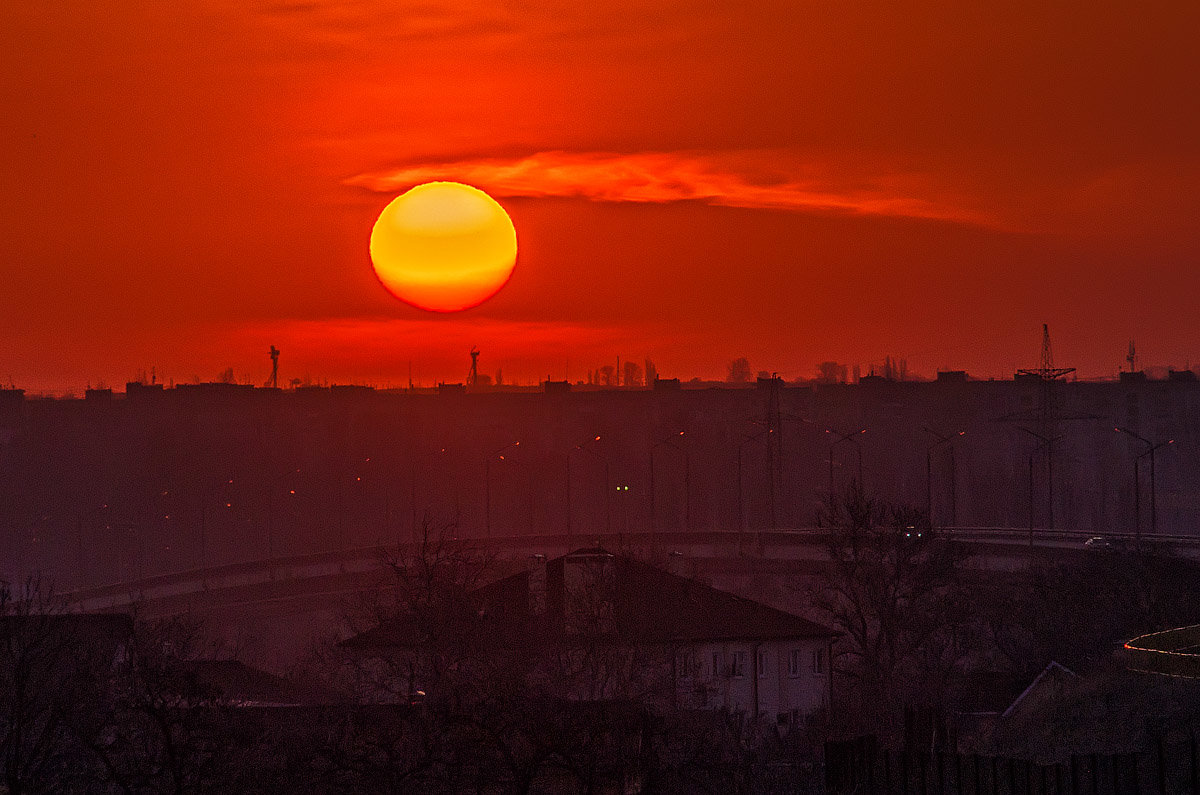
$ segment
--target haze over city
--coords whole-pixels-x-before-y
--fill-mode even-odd
[[[1189,321],[1197,280],[1197,10],[1190,2],[1142,8],[1074,3],[961,6],[624,2],[613,5],[429,3],[416,10],[373,1],[243,5],[206,0],[180,10],[151,3],[8,5],[0,12],[4,99],[0,278],[5,298],[0,380],[34,392],[79,393],[86,384],[117,386],[152,368],[166,381],[212,380],[231,366],[237,379],[263,383],[268,345],[281,347],[288,379],[406,385],[410,366],[421,384],[462,380],[470,346],[485,348],[485,368],[532,384],[547,377],[575,380],[616,357],[653,360],[665,376],[720,378],[736,356],[788,378],[811,377],[822,360],[868,366],[896,356],[926,378],[943,368],[1002,378],[1035,363],[1041,322],[1054,329],[1057,357],[1087,377],[1115,375],[1133,338],[1146,364],[1183,369],[1200,358],[1200,331]],[[511,214],[520,243],[517,269],[496,298],[461,314],[435,316],[394,300],[374,276],[367,250],[371,225],[393,196],[432,179],[461,181],[489,191]]]
[[[0,792],[822,793],[1200,793],[1200,265],[1200,4],[820,2],[368,0],[61,1],[0,6]]]

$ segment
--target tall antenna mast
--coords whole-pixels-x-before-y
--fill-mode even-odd
[[[1128,353],[1126,357],[1126,360],[1129,366],[1129,372],[1137,372],[1137,356],[1135,342],[1132,338],[1129,342]]]
[[[278,362],[280,350],[271,344],[269,352],[272,364],[271,374],[264,386],[271,388],[278,388]]]
[[[478,377],[477,361],[481,351],[477,347],[473,346],[470,352],[471,360],[471,364],[467,379],[467,384],[469,388],[475,388],[477,383]]]

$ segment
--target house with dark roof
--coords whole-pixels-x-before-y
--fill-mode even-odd
[[[658,697],[684,709],[728,709],[761,721],[795,724],[829,704],[831,685],[830,649],[837,632],[803,618],[599,548],[582,549],[548,561],[538,556],[528,568],[472,592],[472,638],[499,653],[518,653],[569,662],[557,672],[561,696],[583,700]],[[423,642],[415,622],[402,616],[344,641],[343,646],[363,654],[400,648],[415,649]],[[642,689],[622,688],[635,680]],[[645,687],[657,682],[654,695]]]

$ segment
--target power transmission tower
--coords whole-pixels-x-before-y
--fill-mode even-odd
[[[1031,457],[1044,449],[1046,480],[1046,506],[1047,526],[1052,529],[1055,525],[1054,512],[1054,446],[1063,438],[1058,432],[1058,423],[1073,420],[1098,419],[1098,415],[1062,412],[1059,405],[1059,386],[1067,376],[1075,372],[1076,368],[1055,367],[1048,325],[1044,323],[1039,368],[1018,369],[1017,376],[1037,380],[1039,384],[1039,395],[1036,407],[1006,414],[998,419],[1021,424],[1021,429],[1038,440],[1038,444],[1031,453]],[[1032,507],[1033,496],[1031,492],[1030,501]]]
[[[1043,323],[1043,332],[1040,367],[1035,369],[1018,369],[1018,375],[1037,378],[1040,382],[1040,393],[1037,414],[1038,432],[1048,438],[1053,438],[1054,427],[1061,418],[1058,408],[1058,395],[1057,384],[1068,375],[1075,372],[1076,368],[1059,368],[1054,366],[1054,362],[1048,325]]]

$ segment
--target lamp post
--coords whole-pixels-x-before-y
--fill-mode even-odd
[[[1047,499],[1048,529],[1054,529],[1053,469],[1053,444],[1063,438],[1059,435],[1048,437],[1043,435],[1028,428],[1021,427],[1022,430],[1039,440],[1040,444],[1031,451],[1029,460],[1030,480],[1029,494],[1030,504],[1030,535],[1032,540],[1033,516],[1033,456],[1043,445],[1046,449],[1047,469]]]
[[[503,453],[508,450],[519,446],[520,442],[516,441],[506,445],[491,453],[485,461],[485,537],[491,539],[490,508],[490,466],[493,459],[497,458],[502,461],[505,460]]]
[[[747,445],[773,432],[773,429],[766,429],[745,439],[739,444],[737,462],[737,493],[738,515],[738,529],[739,535],[744,532],[746,523],[743,502],[743,451]]]
[[[830,438],[828,461],[829,473],[829,492],[832,498],[834,492],[833,453],[835,448],[840,442],[848,441],[854,444],[857,451],[858,463],[858,482],[860,489],[863,484],[863,466],[861,445],[856,437],[867,432],[866,427],[846,434],[831,428],[826,428],[825,432]]]
[[[1034,456],[1040,446],[1030,451],[1028,458],[1028,522],[1029,546],[1031,555],[1034,545],[1034,495],[1033,491],[1034,485]]]
[[[964,435],[966,431],[959,431],[951,435],[943,435],[926,426],[924,430],[936,438],[935,442],[927,446],[926,466],[927,506],[927,515],[931,528],[933,525],[932,500],[932,453],[938,447]],[[955,464],[953,447],[950,447],[951,475],[950,483],[951,523],[952,527],[957,525],[956,514],[956,481]]]
[[[85,583],[85,544],[84,535],[85,517],[90,531],[89,535],[94,543],[97,534],[95,529],[102,528],[105,538],[113,528],[112,515],[109,502],[104,501],[97,507],[85,512],[76,512],[76,562],[77,574],[79,581],[78,588],[82,588]]]
[[[1151,493],[1150,497],[1151,515],[1151,534],[1157,534],[1156,494],[1155,469],[1155,451],[1160,448],[1174,443],[1173,438],[1162,442],[1154,443],[1131,430],[1121,426],[1115,426],[1114,431],[1126,434],[1146,445],[1147,449],[1135,459],[1135,478],[1134,487],[1135,495],[1139,502],[1136,512],[1140,514],[1140,493],[1138,478],[1137,462],[1143,457],[1149,456],[1150,465]],[[1140,515],[1137,518],[1137,526],[1135,530],[1135,543],[1140,549]]]
[[[685,529],[690,530],[690,463],[687,451],[675,444],[675,440],[684,437],[685,431],[681,431],[652,445],[650,452],[650,490],[651,532],[655,531],[657,514],[656,505],[655,452],[660,447],[669,447],[682,454],[684,465]]]
[[[608,493],[609,465],[607,459],[587,446],[601,441],[601,435],[597,435],[574,446],[566,454],[566,536],[570,536],[572,532],[571,516],[572,512],[571,487],[571,457],[574,452],[582,450],[590,453],[600,459],[604,463],[605,478],[604,489],[606,533],[608,530],[609,522],[608,501],[609,497]]]
[[[207,553],[207,515],[209,504],[224,487],[234,483],[233,479],[227,479],[205,491],[200,508],[200,524],[198,558],[198,567],[202,573],[202,583],[207,588],[207,576],[203,573],[206,569]],[[232,508],[232,502],[228,499],[222,499],[225,508]]]

